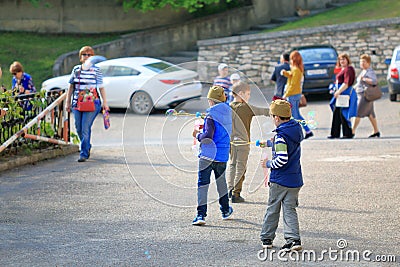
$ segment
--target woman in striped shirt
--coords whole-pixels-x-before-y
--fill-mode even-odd
[[[103,84],[103,77],[100,69],[96,66],[91,66],[87,60],[94,55],[94,50],[89,46],[85,46],[80,49],[79,54],[80,62],[83,64],[77,65],[73,68],[69,82],[70,83],[69,88],[67,93],[66,106],[68,112],[73,112],[75,121],[75,127],[81,142],[80,147],[80,156],[77,162],[85,162],[90,157],[91,143],[91,127],[97,115],[102,109],[109,110],[107,103],[105,91]],[[89,91],[95,105],[94,111],[79,111],[77,106],[79,96],[86,91]]]

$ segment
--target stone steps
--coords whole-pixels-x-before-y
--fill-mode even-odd
[[[177,65],[188,62],[197,61],[198,55],[198,49],[197,47],[193,47],[192,50],[179,51],[175,51],[173,54],[166,56],[158,57],[161,59]]]
[[[190,57],[176,56],[170,55],[172,56],[167,56],[157,57],[160,59],[174,64],[177,65],[187,62],[195,61],[197,60],[197,56],[196,58]],[[193,51],[196,52],[198,51]]]

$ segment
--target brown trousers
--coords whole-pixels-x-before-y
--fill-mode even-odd
[[[247,163],[250,150],[250,145],[231,145],[230,153],[230,157],[229,164],[230,170],[228,182],[228,191],[232,190],[232,194],[236,196],[240,195],[245,177],[247,167]]]

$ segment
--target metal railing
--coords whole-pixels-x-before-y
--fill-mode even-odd
[[[67,145],[70,137],[70,127],[69,123],[70,115],[65,109],[65,101],[66,95],[65,90],[59,90],[48,93],[43,92],[18,96],[2,95],[0,102],[0,109],[2,109],[2,114],[0,120],[0,156],[25,152],[29,152],[33,150],[39,150],[52,146]]]

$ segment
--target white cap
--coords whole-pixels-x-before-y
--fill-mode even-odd
[[[224,63],[222,63],[218,65],[218,71],[224,70],[223,69],[228,67],[228,65]]]
[[[238,73],[234,73],[230,76],[230,80],[240,80],[240,75]]]

